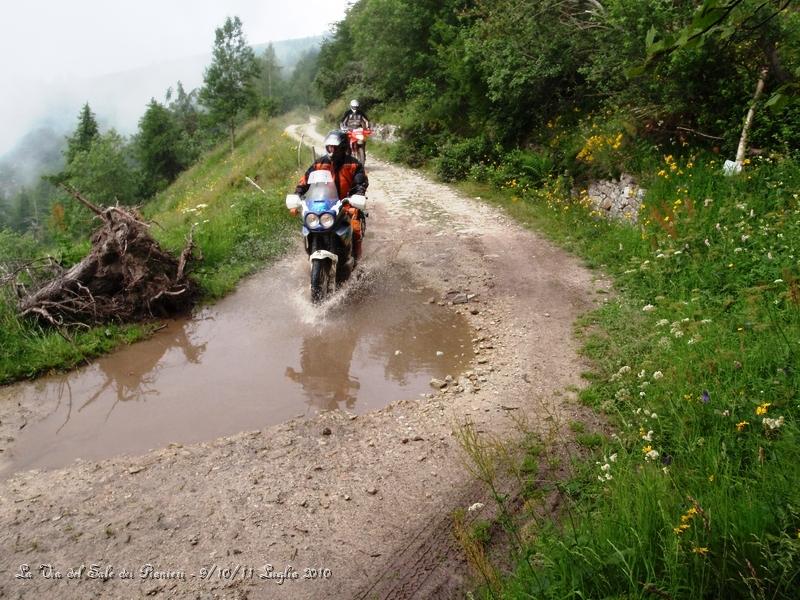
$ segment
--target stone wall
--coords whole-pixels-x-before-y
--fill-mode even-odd
[[[617,180],[602,180],[594,182],[588,186],[588,196],[595,209],[604,217],[631,223],[636,223],[638,219],[639,208],[644,198],[646,190],[640,187],[630,175],[624,174]]]

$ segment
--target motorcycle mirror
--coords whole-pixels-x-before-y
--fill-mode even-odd
[[[301,207],[302,203],[300,196],[296,194],[287,194],[285,201],[287,209],[296,209]]]
[[[352,195],[349,199],[349,203],[354,207],[360,210],[365,210],[366,208],[367,198],[362,195]]]

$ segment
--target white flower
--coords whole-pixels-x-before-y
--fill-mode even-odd
[[[642,439],[646,441],[651,442],[652,440],[653,432],[654,434],[653,430],[649,430],[646,434],[642,436]]]
[[[610,471],[611,467],[612,466],[608,463],[606,463],[601,466],[601,471],[606,472]]]
[[[645,454],[645,459],[653,461],[659,459],[659,455],[658,451],[654,450],[651,450]]]
[[[667,466],[665,466],[662,468],[662,472],[665,474],[668,474],[669,470]]]
[[[776,284],[779,284],[784,282],[783,279],[779,279],[781,278],[777,279],[772,283]]]
[[[201,210],[207,207],[208,205],[209,204],[201,203],[197,205],[196,204],[196,209]]]
[[[712,320],[707,318],[705,319],[700,320],[701,324],[708,324],[712,322]]]
[[[662,327],[667,325],[668,323],[669,325],[669,320],[667,319],[660,319],[656,324],[657,327]]]
[[[626,365],[625,365],[618,370],[618,374],[623,375],[621,374],[625,374],[631,371],[631,370],[630,366]]]
[[[661,253],[656,256],[657,259],[665,258],[665,255],[662,253]]]
[[[776,419],[774,418],[763,418],[762,420],[764,425],[770,429],[770,430],[774,430],[781,427],[784,423],[784,417],[782,416]]]
[[[610,462],[616,462],[617,458],[617,453],[613,453],[608,458]]]
[[[674,337],[677,338],[683,337],[684,334],[683,331],[679,330],[674,330],[673,333]]]
[[[663,378],[663,373],[660,371],[655,371],[652,376],[654,380],[658,380],[662,378]]]
[[[658,419],[658,415],[654,412],[650,414],[650,418],[654,419]]]
[[[651,304],[646,304],[642,309],[643,312],[650,312],[654,310],[655,310],[655,306],[654,306]]]
[[[706,238],[704,241],[704,242],[707,247],[711,247],[709,246],[711,245],[708,239]]]
[[[744,234],[741,236],[741,240],[742,242],[746,242],[749,238],[751,236]]]
[[[643,391],[640,391],[639,396],[641,397],[645,397],[646,395],[647,394]]]
[[[477,502],[473,504],[468,508],[468,512],[473,512],[477,511],[481,509],[485,506],[483,503]]]

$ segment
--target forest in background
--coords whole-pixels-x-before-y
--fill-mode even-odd
[[[102,202],[141,205],[217,144],[221,137],[229,133],[229,122],[200,101],[201,88],[187,90],[179,81],[164,92],[163,97],[144,106],[137,133],[129,138],[101,125],[106,121],[103,115],[97,115],[87,103],[79,113],[72,134],[65,138],[46,125],[30,131],[0,163],[0,228],[10,234],[29,234],[37,244],[58,246],[64,250],[87,233],[92,216],[68,197],[57,184],[67,182]],[[311,86],[321,36],[252,46],[252,62],[246,84],[247,101],[236,109],[235,121],[237,125],[255,116],[266,118],[300,105],[318,105]],[[238,32],[229,32],[247,42],[241,27]]]

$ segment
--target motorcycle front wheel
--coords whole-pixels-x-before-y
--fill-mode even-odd
[[[362,165],[366,164],[365,163],[366,157],[365,146],[361,145],[357,147],[357,158]]]
[[[329,259],[318,259],[312,261],[311,274],[311,300],[312,304],[318,304],[324,301],[329,292],[331,280],[332,261]]]

